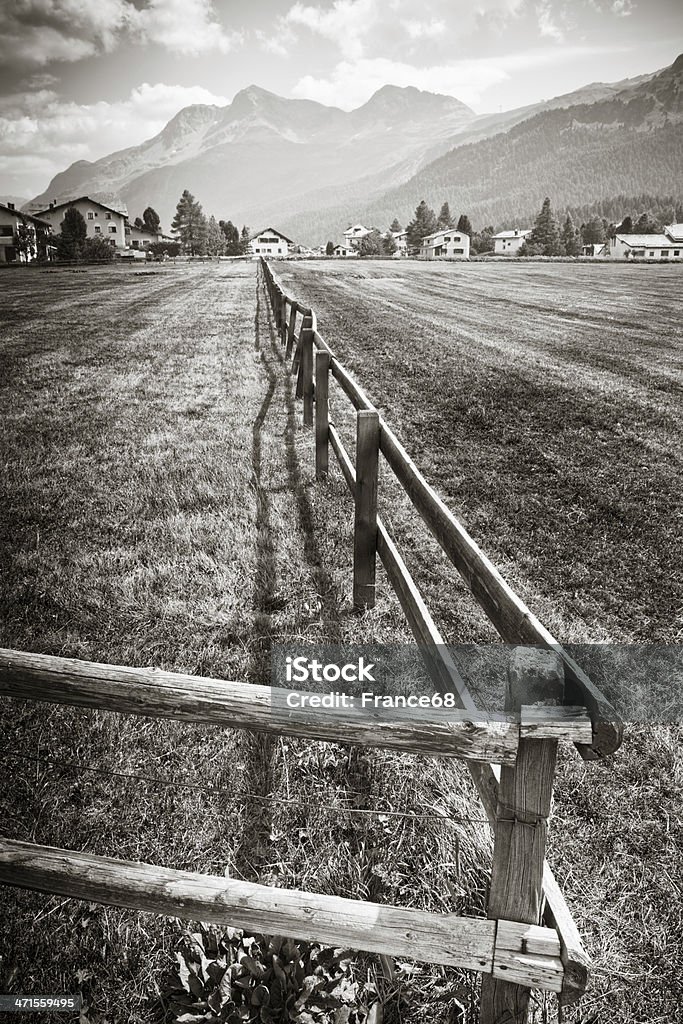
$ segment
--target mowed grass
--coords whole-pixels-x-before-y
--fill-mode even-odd
[[[311,446],[273,335],[254,265],[21,271],[2,276],[2,364],[1,645],[37,652],[261,682],[269,680],[271,644],[294,640],[321,643],[406,638],[399,608],[384,587],[377,611],[360,620],[351,613],[351,507],[341,480],[315,484]],[[0,704],[0,805],[4,833],[12,838],[198,871],[361,898],[466,913],[484,913],[489,836],[458,766],[384,752],[265,738],[242,733],[4,699]],[[82,1023],[171,1021],[165,976],[172,967],[181,922],[0,887],[0,989],[9,993],[82,992],[87,1008]],[[446,1020],[453,997],[472,1002],[476,979],[424,966],[401,983],[413,996],[402,1009],[402,1020]],[[377,966],[360,957],[356,970],[362,982]]]
[[[319,331],[395,428],[411,455],[511,584],[561,642],[680,642],[683,581],[681,570],[682,354],[679,297],[683,276],[681,267],[523,264],[307,263],[278,264],[276,270],[288,291],[317,310]],[[565,1019],[584,1022],[620,1021],[643,1024],[677,1020],[683,990],[682,905],[679,863],[683,846],[681,726],[675,723],[659,726],[628,725],[624,747],[606,763],[584,764],[572,750],[562,750],[549,855],[596,964],[592,989],[580,1010],[565,1012]],[[496,636],[385,471],[381,477],[380,506],[447,638],[451,643],[491,641]],[[335,398],[332,412],[352,443],[352,426],[344,399]],[[606,683],[619,693],[619,682],[607,673]]]

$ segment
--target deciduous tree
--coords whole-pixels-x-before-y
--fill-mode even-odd
[[[160,229],[160,218],[157,212],[149,205],[143,212],[143,219],[144,225],[151,233],[159,233]]]
[[[62,260],[76,260],[81,257],[83,246],[87,236],[87,229],[86,222],[79,210],[75,207],[69,207],[66,211],[60,226],[60,234],[55,240],[58,258]]]
[[[225,254],[226,240],[224,233],[213,215],[209,219],[207,225],[205,244],[206,253],[211,256],[218,256]]]

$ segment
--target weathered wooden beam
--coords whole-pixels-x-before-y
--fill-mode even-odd
[[[537,926],[541,918],[546,840],[551,806],[557,747],[556,739],[522,739],[520,743],[516,765],[502,767],[495,818],[493,861],[487,915],[492,920],[506,919]],[[564,697],[564,671],[561,659],[553,652],[519,647],[510,658],[506,704],[508,710],[519,712],[524,701],[539,692],[545,694],[547,704],[561,705]],[[507,968],[482,979],[480,1006],[480,1024],[498,1024],[502,1019],[514,1024],[526,1024],[528,1012],[529,988],[519,984]]]
[[[511,719],[494,720],[458,709],[404,708],[375,707],[358,695],[350,705],[330,708],[318,704],[323,694],[303,694],[298,698],[288,698],[292,691],[283,688],[239,683],[166,672],[155,669],[131,668],[0,649],[0,694],[11,697],[106,710],[148,717],[178,720],[337,743],[346,743],[448,757],[514,763],[519,742],[519,726]]]
[[[375,607],[376,591],[377,515],[378,493],[379,414],[375,411],[359,410],[356,415],[357,422],[356,447],[356,472],[354,530],[353,593],[353,605],[356,610],[363,610]]]
[[[300,333],[301,355],[301,387],[303,402],[303,424],[310,427],[313,423],[313,330],[311,317],[304,317]],[[299,388],[297,384],[297,398]]]
[[[297,312],[297,306],[295,302],[291,307],[289,324],[287,334],[285,356],[286,360],[291,357],[295,336],[295,331]]]
[[[259,932],[289,935],[293,938],[411,958],[476,971],[510,970],[533,986],[556,990],[561,985],[562,965],[555,954],[558,936],[551,929],[531,930],[511,922],[498,922],[394,907],[345,898],[271,887],[217,876],[199,874],[0,838],[0,884],[189,920],[197,920]]]
[[[588,759],[605,756],[617,750],[623,738],[623,725],[616,711],[599,690],[513,591],[490,561],[424,478],[389,427],[382,421],[381,450],[415,507],[467,584],[472,593],[504,640],[512,644],[536,645],[553,650],[562,658],[568,685],[568,694],[575,704],[583,703],[587,707],[593,726],[592,743],[579,746],[580,753]]]
[[[330,358],[328,353],[318,350],[315,354],[315,457],[316,479],[320,481],[327,478],[329,465],[329,396],[328,391]]]

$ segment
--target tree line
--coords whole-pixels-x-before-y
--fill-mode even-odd
[[[237,256],[246,254],[249,248],[250,234],[248,227],[244,224],[241,231],[229,220],[218,220],[212,215],[207,219],[201,205],[186,188],[181,195],[171,227],[172,232],[176,235],[179,250],[188,255],[199,256],[218,256],[222,255]],[[169,246],[160,244],[162,249],[168,252]]]

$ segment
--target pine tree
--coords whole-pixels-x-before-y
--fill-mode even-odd
[[[550,199],[545,197],[541,210],[537,217],[533,228],[523,248],[526,255],[539,255],[552,256],[560,254],[560,241],[558,225],[551,208]]]
[[[409,224],[407,228],[407,241],[409,248],[415,250],[419,249],[425,236],[432,234],[437,230],[437,220],[433,209],[427,206],[425,200],[422,200],[416,209],[414,218]]]
[[[605,241],[605,228],[602,219],[596,215],[587,222],[583,227],[582,232],[583,244],[587,245],[599,244]]]
[[[392,256],[397,250],[397,244],[391,230],[388,230],[382,238],[382,250],[385,255]]]
[[[226,239],[224,234],[214,216],[212,215],[209,219],[207,225],[205,245],[207,254],[211,256],[218,256],[224,254],[226,246]]]
[[[143,212],[143,220],[145,228],[153,233],[159,233],[160,229],[160,218],[156,211],[149,205]]]
[[[60,234],[56,240],[58,258],[66,260],[80,259],[87,234],[87,228],[85,220],[76,207],[69,207],[66,211],[60,227]]]
[[[138,229],[142,229],[145,227],[143,219],[139,217],[136,217],[134,221],[134,227]]]
[[[249,228],[245,225],[243,225],[240,236],[240,252],[244,255],[248,254],[251,246],[250,233]]]
[[[575,257],[580,254],[579,234],[573,222],[572,215],[568,213],[562,228],[561,237],[561,246],[565,255]]]
[[[632,219],[630,215],[626,215],[620,224],[616,229],[616,233],[623,234],[633,234],[633,224]]]
[[[329,240],[326,245],[325,252],[327,256],[331,256],[334,254],[334,250],[335,246],[333,241]]]
[[[469,218],[466,214],[462,214],[459,218],[456,230],[461,233],[466,234],[471,237],[473,233],[473,229]]]
[[[437,218],[436,227],[438,229],[452,228],[456,225],[451,214],[448,201],[443,203]]]
[[[181,243],[184,252],[190,255],[201,255],[205,247],[206,221],[201,205],[196,201],[194,196],[187,189],[184,190],[176,208],[176,214],[172,223],[171,229]]]
[[[402,227],[398,219],[395,217],[390,226],[389,230],[393,233],[402,232]]]

